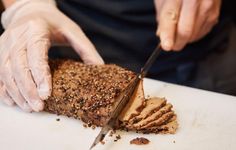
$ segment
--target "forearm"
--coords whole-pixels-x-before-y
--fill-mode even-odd
[[[2,0],[2,2],[5,8],[7,8],[13,4],[16,0]]]

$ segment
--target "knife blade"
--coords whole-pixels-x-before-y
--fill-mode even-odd
[[[125,106],[129,101],[129,100],[133,94],[134,91],[141,79],[145,77],[148,71],[156,59],[159,55],[162,50],[162,49],[159,43],[146,62],[144,66],[141,70],[141,72],[136,75],[135,78],[120,95],[117,99],[118,102],[116,106],[115,107],[114,111],[113,111],[105,125],[104,125],[98,135],[95,139],[93,143],[90,148],[90,150],[94,147],[100,142],[103,141],[103,140],[108,132],[113,129],[120,114],[124,108]]]

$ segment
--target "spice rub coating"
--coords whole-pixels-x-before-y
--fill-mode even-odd
[[[105,65],[87,65],[80,62],[75,61],[71,60],[50,60],[50,65],[52,76],[52,93],[50,97],[45,101],[45,111],[46,111],[60,115],[65,115],[69,117],[73,117],[77,119],[81,119],[85,122],[101,126],[105,123],[111,112],[113,108],[116,98],[122,90],[124,90],[135,77],[135,73],[120,67],[116,65],[111,64]]]

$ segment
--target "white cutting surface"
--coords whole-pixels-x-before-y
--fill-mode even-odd
[[[144,135],[128,132],[119,132],[122,138],[117,142],[113,142],[114,138],[106,138],[106,144],[96,146],[93,150],[174,150],[236,150],[236,97],[209,92],[186,87],[169,84],[149,79],[145,79],[144,86],[146,95],[154,96],[165,97],[172,103],[177,114],[180,127],[178,131],[175,135],[153,135],[155,134]],[[0,150],[87,150],[99,131],[99,128],[93,130],[89,128],[84,129],[82,122],[77,120],[71,119],[65,117],[53,115],[46,113],[25,113],[17,108],[6,107],[4,104],[0,103]],[[140,146],[130,145],[128,141],[139,136],[146,137],[152,142],[148,145]],[[60,121],[55,120],[60,117]]]

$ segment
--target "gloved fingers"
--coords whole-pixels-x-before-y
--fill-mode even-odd
[[[0,81],[0,100],[1,100],[6,104],[10,106],[13,106],[15,103],[14,102],[8,93],[5,86],[1,80]]]
[[[62,27],[61,31],[62,33],[75,50],[80,56],[84,63],[89,64],[104,64],[104,62],[94,46],[86,36],[81,29],[81,28],[68,18],[65,17],[66,23],[67,21],[68,26],[66,26]]]
[[[27,102],[21,94],[15,82],[15,80],[13,76],[12,77],[12,72],[10,67],[11,65],[10,66],[10,62],[8,59],[5,63],[5,67],[3,68],[2,68],[4,73],[2,77],[3,84],[5,85],[6,89],[10,96],[19,107],[23,110],[27,112],[31,112],[32,110],[28,103]]]
[[[12,61],[11,65],[12,73],[19,91],[24,98],[28,103],[33,110],[36,111],[41,111],[43,108],[43,103],[38,94],[36,86],[34,82],[29,68],[28,65],[26,53],[26,49],[19,47],[13,47],[10,58]],[[13,61],[14,59],[14,63]]]
[[[168,51],[172,49],[174,45],[175,41],[176,30],[178,21],[179,20],[180,10],[182,4],[180,0],[165,0],[165,2],[163,2],[161,10],[159,10],[159,15],[158,22],[159,24],[158,29],[158,33],[161,41],[161,45],[163,49]]]
[[[189,2],[183,2],[180,14],[179,20],[177,26],[175,43],[173,47],[173,50],[178,51],[183,49],[189,41],[195,29],[196,29],[195,26],[196,19],[199,6],[199,1],[197,0],[190,0],[192,1],[185,0]]]
[[[44,22],[40,21],[36,21],[32,28],[30,28],[30,33],[34,33],[28,35],[27,51],[27,55],[28,63],[30,69],[35,83],[36,84],[39,97],[43,100],[47,99],[50,96],[52,88],[51,74],[50,69],[48,63],[48,50],[50,46],[50,42],[49,35],[50,34],[49,30],[47,26]],[[40,25],[40,27],[36,28],[38,25]]]

